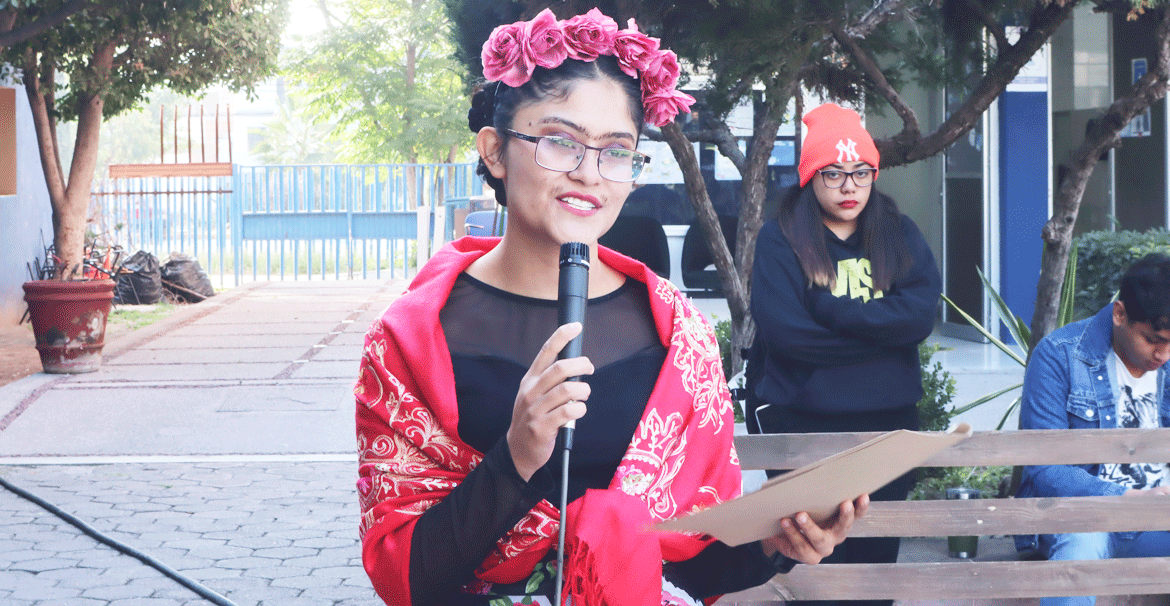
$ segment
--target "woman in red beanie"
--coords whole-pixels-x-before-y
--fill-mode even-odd
[[[893,200],[875,189],[880,157],[857,112],[827,103],[809,112],[804,119],[807,129],[798,170],[801,184],[790,189],[779,204],[778,218],[766,222],[759,234],[753,271],[751,310],[759,331],[749,356],[747,417],[750,431],[761,433],[853,432],[919,428],[917,407],[922,391],[917,346],[932,332],[942,283],[932,253],[913,221],[901,214]],[[899,544],[898,538],[847,539],[825,562],[874,563],[895,562]],[[912,484],[909,473],[870,496],[874,500],[904,500]]]

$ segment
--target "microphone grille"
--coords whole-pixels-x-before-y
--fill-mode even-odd
[[[560,263],[573,262],[588,264],[589,254],[589,248],[587,244],[576,242],[569,242],[561,245],[560,252]]]

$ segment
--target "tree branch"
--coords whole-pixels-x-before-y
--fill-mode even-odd
[[[317,3],[318,7],[322,14],[327,30],[336,27],[335,18],[329,10],[327,4],[327,0],[318,0]]]
[[[969,9],[976,14],[985,27],[995,39],[997,52],[1002,52],[1012,46],[1006,35],[1006,31],[1003,25],[989,13],[985,10],[982,4],[977,0],[963,0]]]
[[[714,144],[722,155],[726,157],[736,168],[741,175],[745,168],[746,157],[739,147],[737,138],[733,135],[725,122],[719,122],[710,129],[701,132],[709,136],[701,139],[688,135],[688,139],[694,142],[704,142]]]
[[[855,23],[846,29],[846,33],[853,38],[863,38],[903,8],[904,0],[878,0],[878,2]]]
[[[872,56],[863,48],[837,23],[830,22],[829,26],[835,39],[845,48],[857,64],[873,82],[882,96],[893,108],[903,121],[903,130],[893,138],[900,141],[917,141],[920,137],[920,127],[916,114],[887,80]]]
[[[882,158],[882,168],[906,165],[938,153],[969,131],[1023,67],[1071,13],[1076,3],[1070,2],[1049,2],[1034,15],[1030,25],[1017,42],[1005,51],[998,53],[996,59],[960,108],[954,112],[931,134],[915,141],[905,141],[896,137],[874,141]]]
[[[74,14],[90,6],[98,8],[99,4],[90,0],[69,0],[55,11],[31,23],[26,24],[16,29],[0,30],[0,49],[29,40],[50,28],[55,27]],[[8,27],[12,28],[15,23],[15,16]]]
[[[1037,286],[1037,297],[1031,324],[1031,344],[1032,348],[1045,336],[1055,329],[1062,288],[1071,247],[1072,235],[1086,185],[1103,151],[1118,144],[1120,131],[1138,114],[1165,96],[1170,78],[1170,10],[1162,8],[1155,35],[1157,52],[1150,71],[1141,78],[1130,93],[1115,100],[1093,123],[1080,146],[1073,152],[1069,176],[1062,184],[1053,203],[1053,214],[1042,230],[1043,248],[1040,277]]]

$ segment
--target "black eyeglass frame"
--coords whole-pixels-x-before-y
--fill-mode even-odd
[[[506,133],[513,137],[539,145],[540,141],[546,139],[555,139],[569,141],[588,150],[599,151],[598,162],[599,175],[601,168],[601,152],[608,152],[617,149],[643,158],[642,163],[643,167],[651,161],[650,156],[636,150],[631,150],[623,148],[600,148],[588,145],[563,137],[547,135],[545,136],[535,136],[521,133],[511,129],[504,129]],[[563,170],[547,167],[537,161],[538,165],[548,170],[552,170],[558,172],[571,172],[579,168],[584,158],[583,152],[576,166],[571,169]],[[628,181],[620,181],[609,178],[602,174],[602,176],[608,180],[616,182],[633,182],[642,174],[640,169],[639,173],[633,178]]]
[[[871,187],[876,180],[877,169],[871,167],[867,168],[862,168],[852,171],[846,171],[838,169],[821,169],[816,172],[821,176],[823,185],[827,188],[832,189],[838,189],[844,186],[846,180],[852,179],[855,186],[860,188]],[[827,178],[824,174],[826,172],[836,172],[844,175],[840,184],[834,187],[828,183]],[[854,176],[857,172],[869,172],[874,173],[869,183],[862,185],[858,184]]]

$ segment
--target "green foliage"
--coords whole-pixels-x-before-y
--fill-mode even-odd
[[[451,153],[469,149],[472,137],[466,122],[467,101],[462,84],[463,69],[454,59],[447,33],[450,27],[439,0],[346,0],[333,3],[336,13],[346,17],[336,21],[329,19],[324,32],[289,52],[284,68],[293,81],[304,85],[312,107],[324,118],[336,121],[348,143],[340,152],[344,160],[362,163],[387,162],[445,162]]]
[[[108,321],[111,324],[123,324],[130,330],[136,330],[165,318],[172,314],[178,308],[173,304],[165,301],[157,304],[144,306],[116,306],[110,313]]]
[[[1008,466],[981,466],[975,467],[920,468],[919,481],[910,492],[907,500],[935,500],[944,499],[946,488],[965,487],[980,490],[982,498],[1007,497],[1003,492],[1003,488],[1012,474],[1012,468]]]
[[[982,467],[919,468],[917,483],[908,497],[912,500],[935,499],[945,498],[945,488],[964,486],[980,490],[984,496],[1003,496],[1001,488],[1012,473],[1012,468],[998,466]],[[1015,342],[1015,347],[1009,346],[943,295],[942,299],[961,315],[987,339],[1022,366],[1027,364],[1031,333],[1027,323],[1009,309],[1006,303],[982,273],[977,268],[986,293],[993,303],[993,308]],[[940,415],[939,408],[928,403],[924,408],[930,412],[929,418],[924,412],[923,402],[918,403],[924,430],[946,428],[952,418],[1021,387],[1022,382],[985,395],[970,403]],[[1077,278],[1077,246],[1074,242],[1062,287],[1057,324],[1057,329],[1071,321],[1073,285]],[[1011,413],[1018,407],[1020,399],[1016,398],[1006,411],[995,429],[1002,430]],[[924,370],[924,392],[928,380]],[[928,419],[932,426],[927,426]]]
[[[953,414],[949,408],[955,396],[956,380],[937,362],[931,363],[934,354],[942,349],[940,345],[922,342],[918,348],[923,390],[923,395],[917,404],[919,412],[920,428],[925,431],[943,431],[947,429]]]
[[[1009,346],[943,294],[942,299],[999,349],[1022,366],[1026,366],[1030,354],[1031,332],[1030,328],[1025,320],[1012,312],[1006,303],[980,270],[977,268],[985,292],[992,301],[994,309],[1000,320],[1011,336],[1015,346]],[[1059,328],[1073,321],[1073,292],[1077,277],[1077,260],[1078,248],[1075,241],[1070,253],[1062,286],[1055,327]],[[1004,394],[1022,387],[1022,382],[985,395],[968,404],[956,409],[953,414],[960,414],[995,399]],[[1005,412],[996,429],[1001,430],[1014,410],[1018,407],[1020,401],[1017,397]]]
[[[729,319],[717,320],[713,326],[719,347],[719,351],[723,366],[724,375],[729,378],[732,376],[731,365],[731,347],[732,325]]]
[[[732,322],[728,319],[716,320],[713,327],[718,345],[720,358],[722,362],[724,375],[729,380],[729,384],[733,387],[745,387],[742,374],[733,375],[731,369],[731,362]],[[741,403],[737,400],[733,400],[733,410],[736,423],[743,423],[745,419]]]
[[[101,6],[95,4],[29,41],[4,49],[3,58],[20,66],[27,51],[38,54],[43,81],[55,81],[44,77],[46,66],[65,78],[58,79],[54,118],[72,122],[90,97],[101,96],[103,116],[108,119],[140,104],[151,90],[164,87],[182,94],[193,94],[219,83],[234,91],[250,90],[253,85],[274,71],[281,33],[287,17],[287,0],[126,0]],[[17,18],[17,25],[34,20],[60,7],[63,0],[45,0],[25,8]],[[109,70],[96,66],[93,58],[112,46],[113,60]]]
[[[940,345],[923,343],[919,347],[919,358],[922,375],[923,395],[918,404],[921,431],[943,431],[948,429],[954,416],[960,412],[950,407],[955,395],[956,381],[943,367],[941,363],[932,361],[934,354],[943,349]],[[986,486],[996,484],[1003,475],[1010,475],[1010,468],[956,467],[952,468],[921,468],[917,471],[918,479],[910,494],[910,499],[925,499],[942,498],[946,488],[964,486],[985,490]]]
[[[1152,252],[1170,253],[1170,232],[1158,227],[1145,232],[1129,231],[1094,231],[1083,234],[1075,238],[1077,266],[1077,273],[1074,315],[1077,319],[1091,316],[1113,300],[1120,284],[1120,278],[1134,262]]]
[[[306,105],[298,94],[287,94],[280,97],[277,117],[264,124],[256,133],[260,139],[254,150],[265,164],[275,165],[288,164],[324,164],[336,162],[342,142],[335,134],[336,124],[320,116],[317,110]]]

